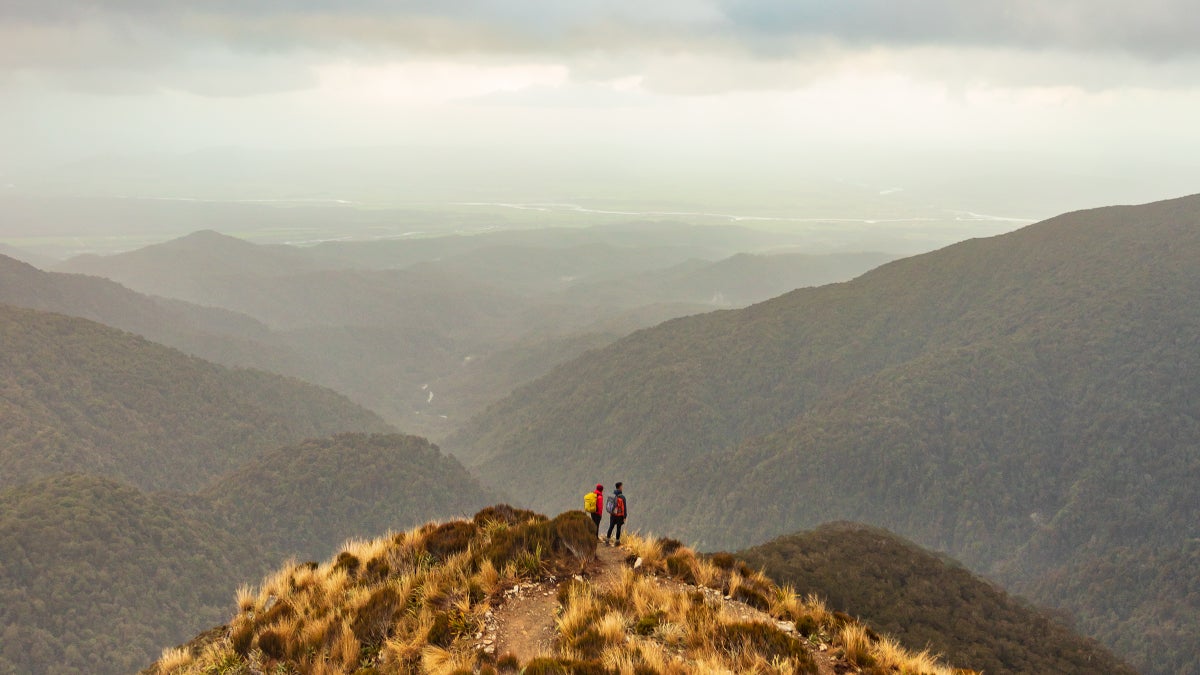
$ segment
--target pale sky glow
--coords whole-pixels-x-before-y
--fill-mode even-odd
[[[1026,169],[1073,181],[1064,207],[1088,194],[1100,202],[1150,199],[1200,190],[1200,44],[1192,34],[1200,13],[1192,0],[1146,2],[994,0],[968,4],[946,0],[820,2],[816,0],[674,0],[670,2],[548,2],[480,0],[459,3],[308,0],[296,3],[268,0],[165,3],[137,0],[97,4],[80,0],[0,0],[0,178],[14,183],[96,155],[146,156],[227,148],[274,151],[320,148],[446,146],[503,157],[569,151],[569,162],[612,166],[617,159],[664,174],[708,160],[726,167],[735,182],[739,165],[829,165],[853,181],[853,166],[864,166],[863,182],[945,184],[978,169],[980,182]],[[1112,194],[1126,170],[1132,174],[1127,194]],[[939,165],[950,162],[950,178],[938,178]]]

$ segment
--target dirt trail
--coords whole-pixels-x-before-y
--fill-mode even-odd
[[[489,621],[481,645],[498,656],[511,653],[524,663],[539,656],[551,656],[555,654],[555,622],[558,611],[557,589],[566,579],[552,579],[535,584],[523,584],[507,592],[504,604],[497,609]],[[588,565],[588,573],[593,583],[602,588],[617,582],[630,551],[620,547],[610,547],[602,544],[598,547],[595,561]],[[723,603],[725,608],[742,619],[769,622],[791,631],[765,613],[742,603],[724,598],[720,593],[711,589],[702,589],[706,594]],[[812,650],[820,675],[835,675],[847,670],[835,667],[835,661],[824,650]],[[656,583],[674,588],[678,592],[695,591],[695,587],[673,579],[658,577]]]
[[[494,634],[495,654],[500,655],[512,653],[523,663],[538,656],[552,655],[554,651],[555,625],[558,604],[556,583],[543,582],[538,584],[526,584],[516,587],[516,591],[496,612]]]

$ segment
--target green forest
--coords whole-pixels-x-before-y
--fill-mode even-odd
[[[953,560],[932,553],[885,530],[854,523],[831,523],[809,531],[781,537],[735,554],[755,568],[765,570],[777,583],[793,585],[799,593],[814,593],[826,600],[831,609],[851,614],[870,624],[876,630],[896,637],[902,644],[931,649],[952,663],[968,664],[984,673],[1128,674],[1136,673],[1093,640],[1084,639],[1063,624],[1064,616],[1052,616],[1004,592],[997,585],[979,578]]]

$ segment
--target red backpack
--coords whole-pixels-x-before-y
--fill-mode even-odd
[[[626,504],[624,496],[622,495],[616,497],[614,505],[610,513],[615,517],[625,517],[626,513]]]

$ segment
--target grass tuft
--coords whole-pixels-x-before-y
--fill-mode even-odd
[[[188,666],[193,662],[194,657],[189,649],[182,647],[164,649],[157,663],[157,667],[158,673],[165,675],[172,673]]]

